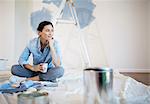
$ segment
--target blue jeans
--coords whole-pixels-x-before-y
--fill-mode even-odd
[[[36,76],[39,76],[40,80],[43,81],[52,81],[57,79],[55,78],[59,78],[62,77],[64,73],[64,69],[61,67],[56,67],[49,69],[48,69],[46,73],[36,72],[32,71],[28,69],[23,68],[21,65],[13,65],[11,69],[11,73],[14,75],[21,77],[25,77],[28,78]]]

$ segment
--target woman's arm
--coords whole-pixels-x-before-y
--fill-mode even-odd
[[[33,65],[27,64],[22,65],[27,69],[29,69],[29,70],[37,72],[38,71],[42,71],[43,70],[43,66],[40,64],[32,66]]]
[[[53,38],[49,40],[50,52],[52,57],[52,62],[57,67],[59,67],[61,65],[61,59],[57,52],[59,47],[56,45],[56,41],[54,41],[54,39]],[[54,43],[55,42],[55,43]]]
[[[40,71],[44,68],[40,65],[41,64],[33,66],[29,64],[28,60],[31,53],[29,48],[28,47],[30,46],[27,46],[24,50],[19,58],[19,61],[18,61],[21,66],[27,69],[34,71]]]
[[[54,46],[52,46],[50,47],[52,58],[52,63],[57,67],[59,67],[61,65],[60,58],[57,54],[55,49]]]
[[[24,64],[23,66],[27,69],[34,71],[34,69],[32,65],[28,64]]]
[[[28,47],[26,47],[23,51],[21,55],[22,56],[20,56],[18,61],[21,66],[24,67],[24,64],[29,64],[28,60],[31,53]]]

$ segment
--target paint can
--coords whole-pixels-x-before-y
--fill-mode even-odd
[[[35,92],[29,93],[28,94],[24,93],[18,94],[18,99],[17,102],[18,100],[18,104],[49,104],[49,102],[48,93],[46,92],[41,92],[43,93],[36,91]]]
[[[110,68],[88,68],[84,70],[84,88],[85,92],[84,99],[84,104],[112,104],[113,96],[113,88],[112,90],[113,84],[113,70]]]

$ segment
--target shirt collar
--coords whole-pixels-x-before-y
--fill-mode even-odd
[[[37,43],[38,46],[39,51],[41,49],[40,38],[39,36],[38,39],[38,45]]]
[[[39,38],[38,36],[38,48],[40,51],[41,47],[40,36]],[[48,43],[46,46],[47,47],[49,47]]]

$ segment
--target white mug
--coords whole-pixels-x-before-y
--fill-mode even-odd
[[[47,72],[48,64],[49,63],[42,63],[44,69],[43,69],[42,73],[46,73]]]

